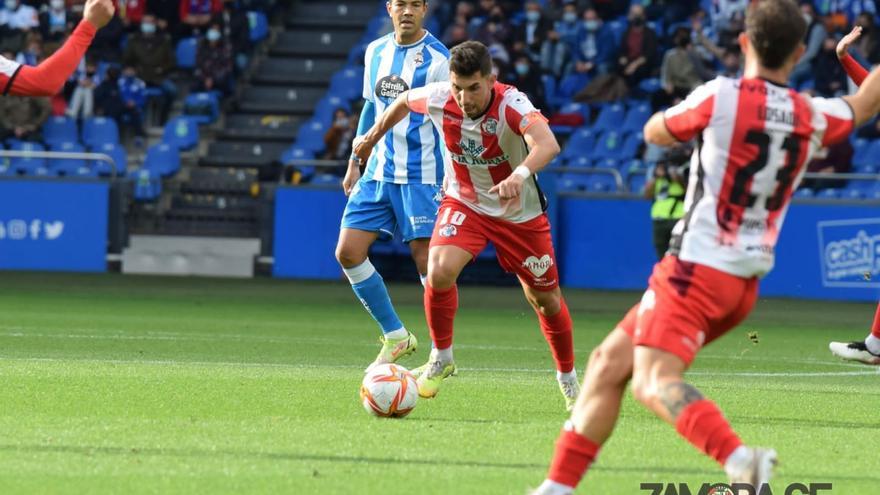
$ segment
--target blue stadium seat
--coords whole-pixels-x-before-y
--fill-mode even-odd
[[[576,72],[564,77],[559,83],[557,90],[557,95],[561,100],[570,101],[572,97],[586,86],[590,82],[590,77],[586,74]]]
[[[177,67],[185,69],[193,69],[196,65],[196,61],[198,45],[198,39],[194,37],[188,37],[180,40],[176,46],[176,53]]]
[[[814,193],[815,194],[813,190],[809,188],[799,188],[794,194],[795,199],[796,198],[810,198],[814,197]]]
[[[623,104],[619,103],[606,104],[602,109],[601,109],[597,118],[591,127],[594,131],[619,130],[625,116],[625,108]]]
[[[289,164],[295,160],[311,160],[315,159],[315,152],[293,145],[282,153],[280,160],[283,165]],[[316,169],[314,166],[309,166],[297,165],[296,170],[301,173],[300,181],[308,181],[314,176]]]
[[[594,168],[614,170],[618,169],[619,164],[617,160],[612,158],[607,158],[605,159],[598,160],[593,163]]]
[[[155,201],[161,195],[162,189],[161,181],[158,175],[147,169],[139,169],[132,172],[130,177],[134,179],[134,197],[136,201],[145,202]]]
[[[596,145],[592,154],[593,158],[618,158],[623,142],[624,136],[617,131],[609,130],[610,131],[603,132],[597,139]]]
[[[571,159],[580,156],[584,156],[592,151],[595,147],[596,134],[590,129],[586,127],[581,127],[572,133],[561,155],[565,159]]]
[[[181,116],[168,121],[164,129],[162,141],[180,150],[189,150],[194,148],[198,145],[199,139],[199,133],[198,126],[194,119],[186,116]]]
[[[642,102],[630,108],[627,112],[622,125],[621,130],[623,132],[642,132],[644,126],[647,122],[651,115],[651,105],[648,103]]]
[[[840,190],[833,188],[827,188],[819,191],[816,195],[817,198],[826,199],[838,199],[840,196]]]
[[[162,177],[168,177],[174,175],[180,168],[180,158],[178,150],[166,143],[160,143],[149,147],[144,161],[143,168]]]
[[[659,78],[648,78],[643,80],[639,84],[639,89],[645,93],[650,94],[654,94],[660,91],[662,84]]]
[[[119,133],[117,124],[113,119],[102,117],[95,117],[84,120],[82,132],[82,142],[92,148],[99,146],[106,143],[119,143]]]
[[[873,164],[867,164],[857,165],[853,164],[854,169],[853,171],[857,173],[874,174],[878,173],[878,166]]]
[[[333,124],[333,115],[336,110],[341,108],[347,112],[351,112],[351,106],[349,101],[337,95],[328,95],[319,100],[315,108],[313,119],[321,123],[323,126],[328,127]],[[321,138],[323,142],[323,136]]]
[[[249,37],[252,42],[258,42],[267,38],[269,33],[268,19],[265,13],[258,11],[248,11],[247,15],[249,23]]]
[[[324,150],[324,144],[323,137],[327,130],[328,126],[321,122],[313,119],[301,126],[298,132],[296,143],[297,147],[316,153],[318,153]]]
[[[586,153],[580,156],[576,156],[567,161],[566,164],[567,167],[590,168],[594,167],[593,163],[593,159],[591,159],[588,153]]]
[[[545,99],[550,107],[548,110],[552,110],[561,105],[557,99],[557,86],[555,77],[548,74],[546,74],[541,76],[542,83],[545,94]]]
[[[337,186],[341,183],[341,178],[335,175],[326,173],[322,173],[314,176],[309,182],[310,184],[315,185],[328,186],[332,185]]]
[[[626,181],[627,187],[630,192],[636,194],[641,194],[643,191],[647,181],[645,173],[634,173],[628,175]]]
[[[858,200],[864,199],[865,195],[864,192],[859,189],[855,188],[846,188],[840,192],[839,196],[841,199]]]
[[[195,119],[199,125],[211,124],[217,120],[220,112],[219,97],[215,92],[200,92],[196,93],[192,93],[185,98],[184,103],[184,114]]]
[[[61,143],[70,142],[77,142],[79,139],[77,125],[74,119],[64,116],[53,116],[48,119],[42,128],[43,139],[50,147]]]
[[[617,184],[613,176],[602,174],[590,174],[588,180],[587,187],[588,191],[595,192],[610,192],[617,191]]]
[[[854,152],[852,160],[852,165],[856,168],[862,165],[872,164],[873,161],[868,152],[871,142],[864,138],[854,138],[852,141]]]
[[[25,157],[16,157],[10,159],[9,166],[11,173],[19,175],[46,176],[50,175],[45,158]],[[45,151],[44,145],[33,142],[22,142],[13,142],[10,146],[10,150],[15,151]]]
[[[47,165],[52,173],[61,176],[67,176],[88,175],[89,167],[85,159],[60,159],[56,158],[54,159],[49,159]],[[75,142],[59,143],[51,147],[51,151],[71,153],[83,153],[85,150],[83,146]]]
[[[332,77],[329,89],[328,94],[332,96],[337,96],[347,101],[356,100],[362,95],[363,83],[363,68],[353,67],[347,67],[335,73]]]
[[[557,182],[558,189],[561,191],[582,191],[587,189],[589,174],[575,173],[562,173]]]
[[[117,175],[124,176],[127,168],[127,153],[125,149],[122,145],[114,143],[105,143],[97,147],[92,148],[92,152],[105,154],[113,158],[116,167]],[[93,163],[91,168],[96,171],[99,176],[108,176],[112,175],[112,169],[109,163],[96,160]]]

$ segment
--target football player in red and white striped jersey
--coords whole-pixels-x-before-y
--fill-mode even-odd
[[[0,56],[0,95],[36,96],[51,96],[57,93],[79,64],[94,37],[97,30],[107,24],[114,14],[113,0],[88,0],[85,5],[82,20],[67,41],[52,55],[35,67],[25,66]]]
[[[880,305],[878,305],[869,335],[864,340],[849,342],[832,342],[828,345],[832,353],[841,358],[871,365],[880,365]],[[858,63],[848,52],[849,45],[859,38],[862,32],[862,26],[855,26],[851,32],[841,39],[837,46],[837,55],[850,78],[860,87],[870,73]]]
[[[545,200],[535,175],[559,153],[559,147],[547,121],[522,92],[511,86],[498,83],[492,73],[492,62],[487,48],[479,42],[465,42],[451,50],[449,82],[434,83],[406,92],[379,117],[374,126],[354,148],[360,160],[366,161],[375,145],[388,130],[411,111],[429,117],[445,143],[446,198],[442,201],[430,244],[427,282],[425,286],[425,310],[434,348],[427,364],[416,371],[421,397],[434,397],[442,380],[455,372],[452,353],[453,320],[458,306],[457,279],[464,267],[472,262],[492,241],[502,268],[518,276],[527,298],[535,310],[557,366],[557,379],[570,411],[579,389],[574,363],[571,318],[561,293]]]
[[[736,493],[760,493],[776,462],[775,450],[746,447],[715,404],[682,377],[701,348],[726,333],[747,317],[757,297],[758,280],[772,268],[775,247],[792,193],[800,182],[807,162],[817,149],[847,139],[853,128],[880,111],[880,72],[871,73],[856,95],[834,99],[811,98],[785,86],[790,73],[805,49],[802,41],[807,27],[794,0],[757,0],[751,4],[746,17],[746,30],[738,40],[747,61],[742,79],[718,78],[696,89],[684,102],[652,117],[644,128],[646,141],[663,146],[696,138],[684,218],[677,224],[669,252],[656,266],[642,300],[592,354],[584,382],[586,386],[557,442],[556,451],[547,478],[535,493],[542,495],[571,494],[612,432],[618,416],[623,395],[630,380],[636,399],[666,422],[670,423],[685,439],[723,466]]]

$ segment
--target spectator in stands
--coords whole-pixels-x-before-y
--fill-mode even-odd
[[[651,210],[653,241],[657,258],[662,259],[668,249],[673,229],[676,224],[684,215],[684,201],[686,189],[686,178],[687,156],[679,153],[657,162],[656,166],[648,171],[648,179],[645,185],[644,196],[653,202]]]
[[[347,160],[351,156],[352,148],[352,143],[357,131],[358,118],[348,114],[345,110],[340,108],[335,111],[334,116],[334,122],[325,134],[324,139],[326,153],[323,155],[323,159],[332,160]]]
[[[213,16],[220,13],[223,7],[222,0],[180,0],[179,9],[179,16],[181,23],[180,30],[182,36],[190,36],[195,35],[206,29],[211,21]]]
[[[73,91],[66,113],[69,117],[77,119],[91,117],[94,112],[94,96],[95,90],[101,82],[97,70],[97,66],[94,60],[89,60],[85,62],[85,71],[79,79],[77,85]]]
[[[877,27],[874,16],[869,14],[862,14],[858,16],[856,24],[862,27],[862,35],[853,47],[858,57],[872,65],[880,64],[880,29]]]
[[[113,16],[105,27],[98,31],[87,53],[89,56],[101,61],[112,63],[116,63],[120,62],[122,54],[121,49],[122,40],[125,34],[125,27],[122,19],[118,16]]]
[[[177,33],[180,22],[180,0],[147,0],[146,13],[154,15],[154,21],[160,29],[168,33]]]
[[[195,91],[210,91],[217,90],[227,96],[231,91],[233,75],[233,63],[231,46],[223,36],[220,25],[215,23],[210,26],[198,48],[195,75],[197,79],[195,86]]]
[[[496,44],[506,45],[512,39],[512,27],[506,19],[503,9],[499,5],[495,5],[490,12],[489,16],[479,27],[472,38],[483,43],[488,46]]]
[[[130,37],[123,61],[124,65],[134,67],[139,78],[144,81],[149,88],[158,88],[161,92],[160,110],[159,121],[164,124],[167,119],[171,106],[177,94],[177,88],[168,76],[175,66],[175,56],[172,46],[171,37],[157,26],[156,19],[152,14],[148,14],[143,17],[141,24],[141,32]]]
[[[29,33],[24,50],[18,53],[15,59],[17,62],[23,65],[36,66],[42,58],[42,43],[38,34],[34,33]]]
[[[105,76],[95,89],[94,94],[95,105],[94,106],[94,112],[98,115],[105,116],[118,121],[124,110],[125,104],[122,98],[119,82],[121,73],[121,69],[116,66],[110,66],[107,70]]]
[[[735,19],[743,17],[750,1],[751,0],[713,0],[710,15],[712,24],[718,32],[731,29],[731,24]]]
[[[627,10],[629,6],[629,1],[623,0],[592,0],[591,5],[598,13],[601,18],[607,21],[623,15]]]
[[[587,8],[584,12],[582,22],[578,29],[577,40],[574,55],[574,70],[579,73],[594,75],[607,73],[616,48],[612,43],[613,39],[612,35],[606,27],[594,8]]]
[[[134,131],[137,142],[141,142],[145,134],[143,126],[143,110],[146,99],[145,93],[146,87],[145,82],[138,78],[134,67],[128,66],[124,68],[118,83],[120,91],[120,96],[124,105],[121,113],[117,118],[121,128],[127,127]]]
[[[118,13],[125,27],[125,30],[129,32],[135,32],[138,30],[143,17],[147,11],[147,0],[119,0],[119,4]]]
[[[541,68],[544,73],[550,74],[557,78],[562,77],[567,71],[570,60],[577,44],[577,36],[579,27],[577,8],[575,3],[565,3],[561,19],[555,22],[551,31],[547,33],[547,38],[541,46],[540,61]]]
[[[822,49],[816,58],[815,65],[815,89],[818,94],[828,97],[839,96],[847,92],[847,75],[836,54],[836,47],[838,40],[832,37],[829,37],[824,40]]]
[[[658,41],[653,29],[646,27],[644,8],[639,4],[633,4],[630,8],[628,17],[629,25],[623,36],[617,59],[618,65],[618,73],[623,77],[630,88],[637,86],[640,81],[647,77],[655,70],[658,46]]]
[[[726,77],[737,78],[742,75],[742,60],[740,51],[735,49],[731,49],[725,51],[722,57],[722,68],[720,74]]]
[[[551,21],[542,13],[541,4],[537,1],[528,1],[525,6],[525,22],[523,22],[514,36],[515,39],[524,43],[529,54],[533,61],[539,60],[542,46],[552,26]]]
[[[836,144],[831,146],[817,154],[807,165],[807,172],[812,173],[843,174],[852,172],[852,159],[854,154],[854,150],[850,140],[844,140]],[[846,181],[828,178],[829,179],[807,179],[803,181],[802,187],[818,190],[828,188],[840,188],[846,186]]]
[[[39,15],[40,30],[43,40],[47,42],[61,42],[66,37],[69,30],[73,28],[74,24],[68,17],[68,13],[65,4],[64,0],[51,0],[47,9]]]
[[[443,44],[449,49],[469,39],[469,37],[466,24],[462,24],[457,20],[447,28],[444,33],[442,40]]]
[[[540,72],[532,64],[530,59],[525,54],[521,54],[514,60],[512,73],[508,74],[504,79],[527,95],[535,107],[539,109],[543,109],[545,114],[550,114],[543,85]]]
[[[40,129],[49,116],[51,111],[49,98],[41,98],[14,96],[5,96],[0,99],[0,139],[14,138],[24,141],[35,141],[40,139]]]
[[[699,0],[647,0],[642,2],[646,9],[646,17],[653,20],[660,20],[665,27],[685,20],[698,8]]]
[[[29,5],[21,3],[20,0],[5,0],[3,9],[0,9],[0,40],[0,50],[18,52],[24,44],[28,32],[39,27],[39,18],[37,10],[33,7]]]
[[[817,16],[813,4],[809,2],[801,2],[801,11],[808,25],[807,34],[805,40],[806,50],[793,70],[789,79],[795,84],[799,84],[809,78],[813,73],[814,65],[825,40],[829,36],[821,20]]]
[[[250,38],[250,31],[249,20],[246,12],[236,7],[236,0],[225,0],[223,4],[223,10],[217,17],[215,21],[220,23],[225,39],[231,43],[237,69],[242,71],[247,66],[248,56],[252,48],[252,44]]]
[[[709,74],[693,47],[689,28],[679,27],[673,35],[673,47],[664,54],[661,70],[661,84],[663,91],[657,94],[659,98],[654,102],[656,106],[669,106],[685,98],[694,89],[710,78]]]

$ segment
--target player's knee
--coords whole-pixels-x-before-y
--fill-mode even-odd
[[[441,262],[429,264],[427,279],[430,286],[436,289],[446,289],[451,287],[456,283],[457,274],[455,270]]]
[[[352,268],[361,264],[366,260],[367,254],[361,251],[362,250],[353,249],[349,246],[344,244],[338,244],[335,253],[337,260],[342,267],[347,268]]]
[[[633,375],[631,387],[634,398],[641,403],[649,407],[653,401],[656,394],[655,390],[648,376],[637,373]]]
[[[621,384],[625,384],[629,377],[631,369],[628,360],[614,356],[612,350],[603,345],[601,345],[593,350],[590,356],[588,370],[588,376],[584,381],[593,384],[604,384],[616,386]]]
[[[561,295],[556,291],[545,292],[533,291],[530,298],[528,298],[533,307],[544,316],[552,316],[557,314],[561,309]]]

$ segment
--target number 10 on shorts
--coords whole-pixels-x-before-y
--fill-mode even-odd
[[[444,208],[438,220],[441,227],[438,232],[441,237],[454,237],[457,233],[457,226],[461,226],[466,219],[466,214],[459,211],[455,211],[452,207]]]

